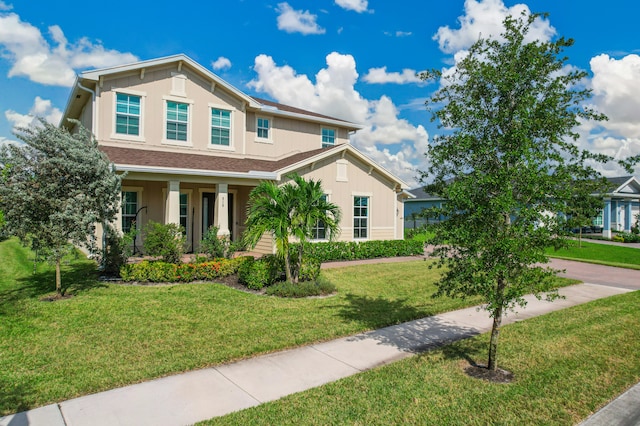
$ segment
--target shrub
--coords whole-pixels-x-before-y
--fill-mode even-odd
[[[243,263],[247,261],[247,256],[234,259],[220,259],[213,261],[201,263],[173,264],[160,261],[145,261],[135,264],[128,264],[123,266],[120,270],[121,279],[126,282],[178,282],[209,281],[235,274]]]
[[[424,251],[424,244],[422,241],[410,240],[370,240],[372,241],[352,242],[328,242],[306,243],[304,247],[304,255],[317,259],[321,262],[340,260],[351,260],[366,259],[382,257],[389,257],[423,255]],[[292,250],[297,250],[297,244],[292,246]]]
[[[616,242],[624,242],[624,237],[618,233],[611,238],[611,241]]]
[[[112,226],[109,224],[105,230],[106,234],[106,248],[104,254],[104,258],[101,262],[104,268],[104,273],[108,275],[117,275],[121,268],[132,254],[132,249],[136,231],[134,227],[132,227],[129,233],[122,235]]]
[[[241,264],[238,270],[238,278],[239,282],[245,284],[249,289],[259,290],[276,282],[284,278],[284,263],[282,259],[274,255],[265,255],[259,259],[247,261]]]
[[[321,267],[321,263],[319,259],[311,256],[304,256],[302,260],[301,264],[299,268],[299,281],[314,281],[319,277]]]
[[[205,254],[210,258],[230,258],[235,250],[235,247],[227,237],[219,237],[218,234],[219,228],[215,226],[210,226],[203,238],[200,244],[200,251]]]
[[[183,228],[179,225],[171,223],[167,224],[161,224],[153,221],[149,221],[144,230],[145,238],[143,245],[146,254],[152,256],[160,256],[164,262],[177,264],[181,262],[181,257],[184,252],[184,247],[186,239],[183,233]]]
[[[626,243],[636,243],[640,242],[640,235],[632,233],[626,232],[622,232],[624,233],[619,233],[612,238],[613,241],[618,241]]]
[[[296,284],[288,282],[280,282],[271,286],[266,289],[266,294],[281,297],[286,297],[297,298],[332,294],[336,291],[336,287],[332,283],[320,277],[315,281],[307,281]]]

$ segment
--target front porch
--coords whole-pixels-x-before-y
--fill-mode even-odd
[[[168,180],[124,179],[122,185],[122,200],[120,212],[116,225],[119,231],[126,233],[133,227],[138,230],[135,251],[139,253],[143,243],[144,236],[141,232],[149,221],[161,223],[174,223],[183,226],[186,237],[186,253],[196,253],[208,228],[214,226],[218,228],[218,236],[227,237],[234,241],[238,241],[243,233],[246,216],[246,208],[250,191],[256,186],[227,182],[201,182],[173,178]],[[271,252],[271,246],[256,248],[260,252]]]

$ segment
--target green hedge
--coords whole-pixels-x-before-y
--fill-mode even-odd
[[[306,243],[304,249],[304,255],[324,262],[329,261],[354,260],[368,259],[384,257],[392,257],[422,255],[424,252],[424,243],[420,241],[410,240],[371,240],[373,241],[351,242],[328,242]],[[294,246],[293,250],[297,250]]]
[[[120,269],[120,275],[122,280],[126,282],[178,282],[209,281],[235,274],[243,263],[252,257],[239,257],[234,259],[219,259],[212,261],[200,263],[173,264],[160,261],[144,261],[134,264],[127,264]]]

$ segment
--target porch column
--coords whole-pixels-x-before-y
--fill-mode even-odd
[[[218,228],[218,236],[222,237],[226,237],[230,236],[228,210],[228,184],[219,183],[217,187],[215,205],[215,217],[216,225]]]
[[[625,205],[625,213],[624,230],[625,232],[629,232],[631,231],[632,221],[632,201],[630,200],[626,200]]]
[[[603,238],[611,238],[611,198],[605,198],[604,201],[605,204],[603,214],[604,212],[603,227]]]
[[[173,223],[176,224],[180,224],[180,182],[173,180],[167,182],[167,194],[166,205],[165,224]]]

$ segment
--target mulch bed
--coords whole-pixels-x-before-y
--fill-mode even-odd
[[[512,372],[500,369],[494,371],[490,370],[484,365],[470,365],[465,368],[465,372],[468,376],[487,381],[494,383],[504,383],[502,384],[510,383],[514,380],[514,376]]]

